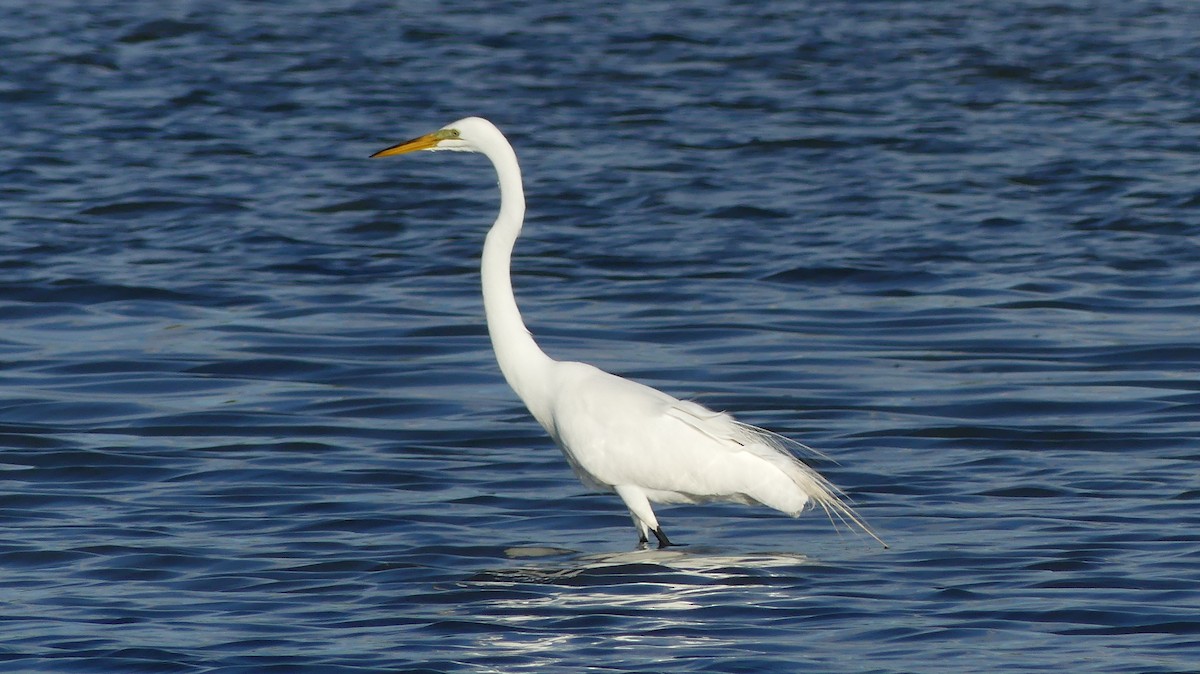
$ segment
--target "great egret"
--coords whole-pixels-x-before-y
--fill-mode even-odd
[[[786,448],[808,449],[773,433],[737,421],[729,414],[713,411],[693,402],[679,400],[650,387],[612,375],[586,363],[554,361],[540,349],[523,322],[513,292],[510,275],[511,252],[523,226],[525,204],[521,174],[513,148],[492,122],[471,116],[417,138],[388,147],[371,156],[382,157],[422,150],[476,152],[487,156],[499,175],[500,213],[488,233],[482,254],[481,275],[486,321],[498,364],[508,383],[565,454],[567,460],[584,485],[618,494],[629,510],[639,534],[639,545],[645,546],[652,532],[661,548],[672,545],[655,516],[650,503],[693,503],[720,501],[765,505],[796,517],[813,501],[831,517],[850,522],[883,543],[838,495],[840,491]]]

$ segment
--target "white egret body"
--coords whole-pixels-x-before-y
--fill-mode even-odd
[[[516,303],[510,279],[510,256],[523,224],[525,205],[520,171],[514,151],[500,131],[487,120],[473,117],[459,120],[435,132],[385,149],[371,156],[380,157],[422,150],[450,150],[482,153],[490,159],[499,177],[500,212],[487,236],[482,255],[481,274],[486,319],[495,354],[504,377],[535,418],[554,439],[581,480],[591,487],[616,493],[629,509],[643,545],[653,532],[661,548],[670,544],[651,507],[651,503],[693,503],[720,501],[765,505],[796,517],[811,503],[877,537],[839,497],[837,488],[787,450],[788,440],[692,402],[678,400],[653,388],[612,375],[585,363],[554,361],[540,349],[525,326]]]

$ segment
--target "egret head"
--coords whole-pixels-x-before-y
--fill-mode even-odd
[[[481,144],[493,135],[499,133],[490,122],[476,117],[468,117],[450,124],[434,132],[393,145],[375,153],[370,157],[382,157],[407,153],[420,150],[439,151],[443,150],[477,152],[481,152]]]

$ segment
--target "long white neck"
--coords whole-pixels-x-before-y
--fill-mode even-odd
[[[483,299],[487,324],[497,361],[505,379],[543,426],[550,420],[548,381],[554,361],[541,350],[524,324],[515,299],[510,276],[511,256],[515,242],[521,232],[525,211],[525,204],[520,171],[515,154],[506,142],[488,148],[487,154],[498,173],[501,202],[499,214],[486,239],[482,254],[481,273]]]

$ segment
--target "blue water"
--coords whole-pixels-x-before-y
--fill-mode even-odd
[[[742,3],[260,2],[8,3],[0,34],[0,672],[1200,672],[1200,147],[1200,6],[1190,0]],[[764,509],[715,505],[659,509],[665,528],[688,548],[634,551],[635,531],[615,496],[587,493],[499,376],[482,323],[477,254],[496,207],[493,173],[481,157],[442,154],[367,161],[370,152],[469,114],[488,116],[510,135],[526,170],[530,215],[515,261],[517,291],[530,327],[550,354],[594,363],[802,440],[838,460],[819,464],[892,547],[886,551],[810,512],[796,521]]]

